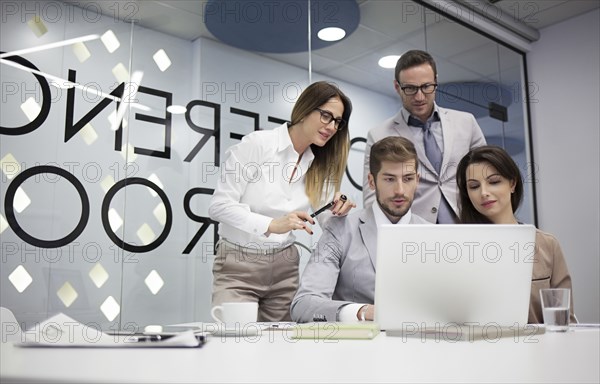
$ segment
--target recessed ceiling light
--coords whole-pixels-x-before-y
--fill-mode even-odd
[[[173,114],[183,114],[186,112],[186,108],[185,106],[177,105],[169,105],[166,110],[170,113]]]
[[[346,34],[345,30],[341,28],[337,27],[328,27],[320,30],[317,35],[320,39],[326,41],[337,41],[343,39]]]
[[[382,57],[378,62],[378,65],[383,68],[389,69],[390,68],[395,68],[397,62],[400,57],[400,55],[390,55]]]

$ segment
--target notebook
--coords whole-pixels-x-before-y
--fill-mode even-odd
[[[495,326],[504,327],[525,326],[527,322],[535,244],[535,227],[530,225],[383,225],[378,228],[375,295],[375,321],[379,323],[382,330],[425,329],[446,329],[454,324],[467,324],[478,327]]]
[[[317,339],[328,340],[351,339],[372,339],[380,333],[380,328],[378,324],[374,322],[368,321],[366,322],[353,323],[333,322],[317,322],[298,324],[291,328],[293,331],[292,338],[297,339]]]

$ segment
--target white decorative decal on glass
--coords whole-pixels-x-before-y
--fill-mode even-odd
[[[76,291],[69,282],[65,282],[57,292],[57,295],[59,298],[67,308],[71,306],[78,296],[78,294]]]
[[[101,304],[100,309],[105,316],[109,321],[113,321],[117,316],[120,312],[120,306],[116,300],[111,296],[110,296]]]
[[[9,280],[13,285],[20,294],[31,284],[33,280],[31,276],[23,266],[19,265],[8,277]]]
[[[90,270],[89,275],[89,276],[92,281],[96,286],[98,288],[102,287],[107,280],[108,280],[109,276],[108,274],[102,265],[99,262],[95,264],[95,266]]]
[[[108,30],[101,36],[101,40],[106,48],[110,53],[112,53],[119,48],[120,44],[120,43],[116,36],[112,30]]]
[[[6,177],[6,178],[10,180],[14,178],[17,174],[21,172],[21,166],[16,158],[10,153],[6,154],[0,161],[0,168]]]
[[[148,275],[144,281],[146,285],[153,295],[156,295],[164,285],[164,281],[163,280],[156,270],[152,270]]]
[[[153,58],[159,69],[163,72],[170,67],[171,63],[171,60],[163,49],[159,49],[153,56]]]

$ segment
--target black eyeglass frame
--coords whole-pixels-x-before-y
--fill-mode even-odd
[[[434,93],[438,86],[438,83],[426,83],[419,86],[413,85],[405,85],[399,84],[400,88],[406,96],[413,96],[417,94],[419,90],[424,94],[430,94]],[[430,91],[426,91],[426,87],[427,88],[431,87],[433,88]],[[409,91],[406,90],[411,90]]]
[[[345,127],[347,123],[345,119],[339,118],[335,118],[331,112],[318,108],[314,109],[320,113],[320,121],[324,124],[330,124],[332,120],[333,122],[334,120],[334,127],[337,131],[341,130]]]

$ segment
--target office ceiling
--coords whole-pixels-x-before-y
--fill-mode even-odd
[[[393,71],[380,68],[377,64],[380,57],[400,53],[408,49],[425,47],[425,38],[423,32],[423,20],[426,24],[427,42],[426,49],[432,53],[438,62],[441,82],[478,82],[497,81],[498,73],[502,73],[506,84],[520,78],[520,68],[514,65],[515,60],[500,60],[497,56],[511,53],[483,38],[429,11],[424,12],[413,2],[397,0],[357,0],[361,20],[354,32],[338,42],[313,51],[311,55],[313,71],[391,96],[396,96],[392,87]],[[219,4],[219,1],[171,0],[126,0],[103,2],[92,0],[68,1],[81,7],[91,3],[96,7],[104,7],[103,12],[114,16],[116,4],[124,8],[120,15],[131,15],[132,3],[136,6],[135,18],[140,25],[190,41],[203,37],[218,40],[204,23],[205,18],[209,13],[220,12],[224,20],[236,13],[256,18],[258,22],[268,19],[256,17],[256,4],[261,2],[228,1],[227,9],[205,8],[209,4]],[[540,29],[600,7],[600,0],[499,0],[474,0],[485,6],[486,13],[511,21],[517,20],[535,29]],[[293,53],[256,53],[302,68],[308,69],[309,60],[307,52]],[[281,0],[269,4],[285,4],[287,0]],[[328,15],[326,9],[321,15],[325,19]]]

